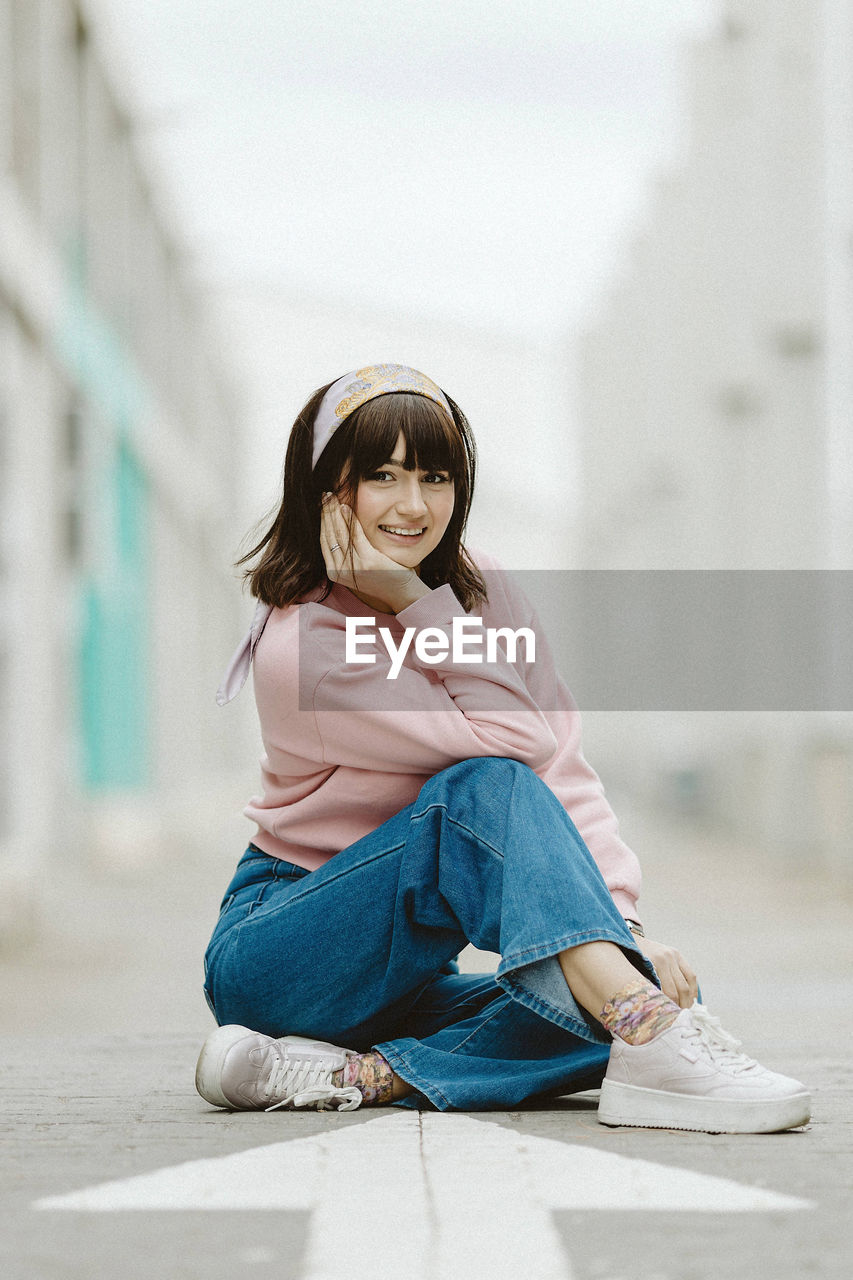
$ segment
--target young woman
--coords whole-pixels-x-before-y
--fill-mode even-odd
[[[258,828],[228,887],[205,959],[205,992],[219,1026],[202,1047],[195,1078],[200,1095],[216,1106],[237,1109],[353,1107],[390,1102],[447,1109],[509,1109],[528,1099],[602,1086],[598,1117],[605,1124],[742,1132],[775,1131],[805,1124],[810,1106],[805,1086],[754,1063],[697,1001],[696,977],[679,950],[644,937],[637,909],[640,867],[622,840],[598,778],[581,755],[579,713],[555,667],[534,611],[516,584],[486,556],[467,552],[462,540],[474,485],[475,449],[464,413],[431,379],[405,365],[377,365],[351,372],[312,395],[293,425],[285,463],[283,502],[265,536],[241,562],[259,603],[249,636],[231,661],[218,700],[225,703],[240,689],[252,664],[264,746],[261,793],[245,809]],[[496,974],[460,974],[454,959],[467,942],[501,955]]]

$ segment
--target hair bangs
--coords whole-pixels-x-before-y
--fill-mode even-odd
[[[395,392],[376,397],[362,405],[353,414],[352,465],[358,479],[363,479],[391,459],[402,431],[405,444],[403,465],[406,470],[447,471],[454,481],[462,480],[467,464],[466,450],[458,429],[440,405],[423,395],[406,392]]]

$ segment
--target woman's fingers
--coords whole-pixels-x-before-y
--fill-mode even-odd
[[[354,513],[348,506],[341,504],[336,495],[332,494],[324,497],[321,509],[320,543],[329,579],[347,585],[356,584],[371,566],[371,559],[375,559],[377,555],[365,535]]]
[[[657,962],[656,967],[663,994],[676,1003],[680,1004],[678,989],[672,969],[667,965],[661,962]]]
[[[334,494],[324,507],[324,515],[328,521],[327,528],[327,535],[330,541],[330,547],[338,546],[340,554],[343,560],[352,559],[353,543],[350,521],[345,513],[349,513],[349,508],[343,507]]]
[[[332,501],[327,504],[330,512],[331,527],[334,531],[332,546],[336,541],[341,544],[347,567],[354,573],[364,573],[378,569],[396,569],[394,562],[377,550],[369,540],[352,508],[333,497]]]
[[[670,998],[682,1008],[689,1008],[693,1003],[688,979],[678,964],[674,964],[671,974],[671,980],[673,991]]]
[[[321,521],[320,536],[320,543],[326,570],[327,576],[334,580],[338,570],[334,555],[331,550],[328,536],[326,532],[325,523]]]
[[[689,1003],[688,1007],[693,1004],[698,997],[698,980],[697,976],[690,967],[685,964],[683,971],[687,980],[688,985]]]
[[[674,947],[644,939],[640,943],[640,947],[652,962],[660,980],[662,992],[682,1008],[690,1008],[698,995],[698,984],[694,971],[678,950]]]
[[[334,499],[326,499],[321,509],[320,542],[328,576],[334,581],[337,577],[343,565],[346,547],[338,535],[334,518]]]
[[[698,990],[696,975],[679,951],[672,949],[675,982],[679,995],[678,1003],[683,1007],[690,1007],[696,998]]]
[[[677,951],[673,951],[669,969],[669,990],[664,986],[664,990],[682,1009],[691,1007],[696,997],[697,990],[695,976]]]
[[[345,504],[339,504],[337,511],[338,518],[341,522],[350,546],[354,554],[358,556],[363,560],[372,555],[374,559],[377,553],[367,538],[360,523],[353,510]]]

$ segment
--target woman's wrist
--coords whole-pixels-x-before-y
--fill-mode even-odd
[[[399,613],[409,606],[431,593],[431,589],[424,583],[413,569],[410,574],[410,578],[403,583],[398,591],[395,591],[393,600],[389,601],[395,614]]]

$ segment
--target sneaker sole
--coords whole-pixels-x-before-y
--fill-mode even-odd
[[[804,1092],[777,1099],[717,1099],[692,1096],[622,1084],[605,1079],[602,1084],[597,1118],[603,1125],[661,1128],[717,1133],[753,1133],[776,1132],[805,1125],[810,1119],[810,1094]]]
[[[233,1024],[220,1027],[209,1036],[202,1047],[196,1067],[195,1086],[198,1093],[208,1102],[215,1106],[232,1110],[239,1109],[226,1098],[221,1089],[220,1084],[227,1055],[231,1048],[253,1032],[247,1028]]]

